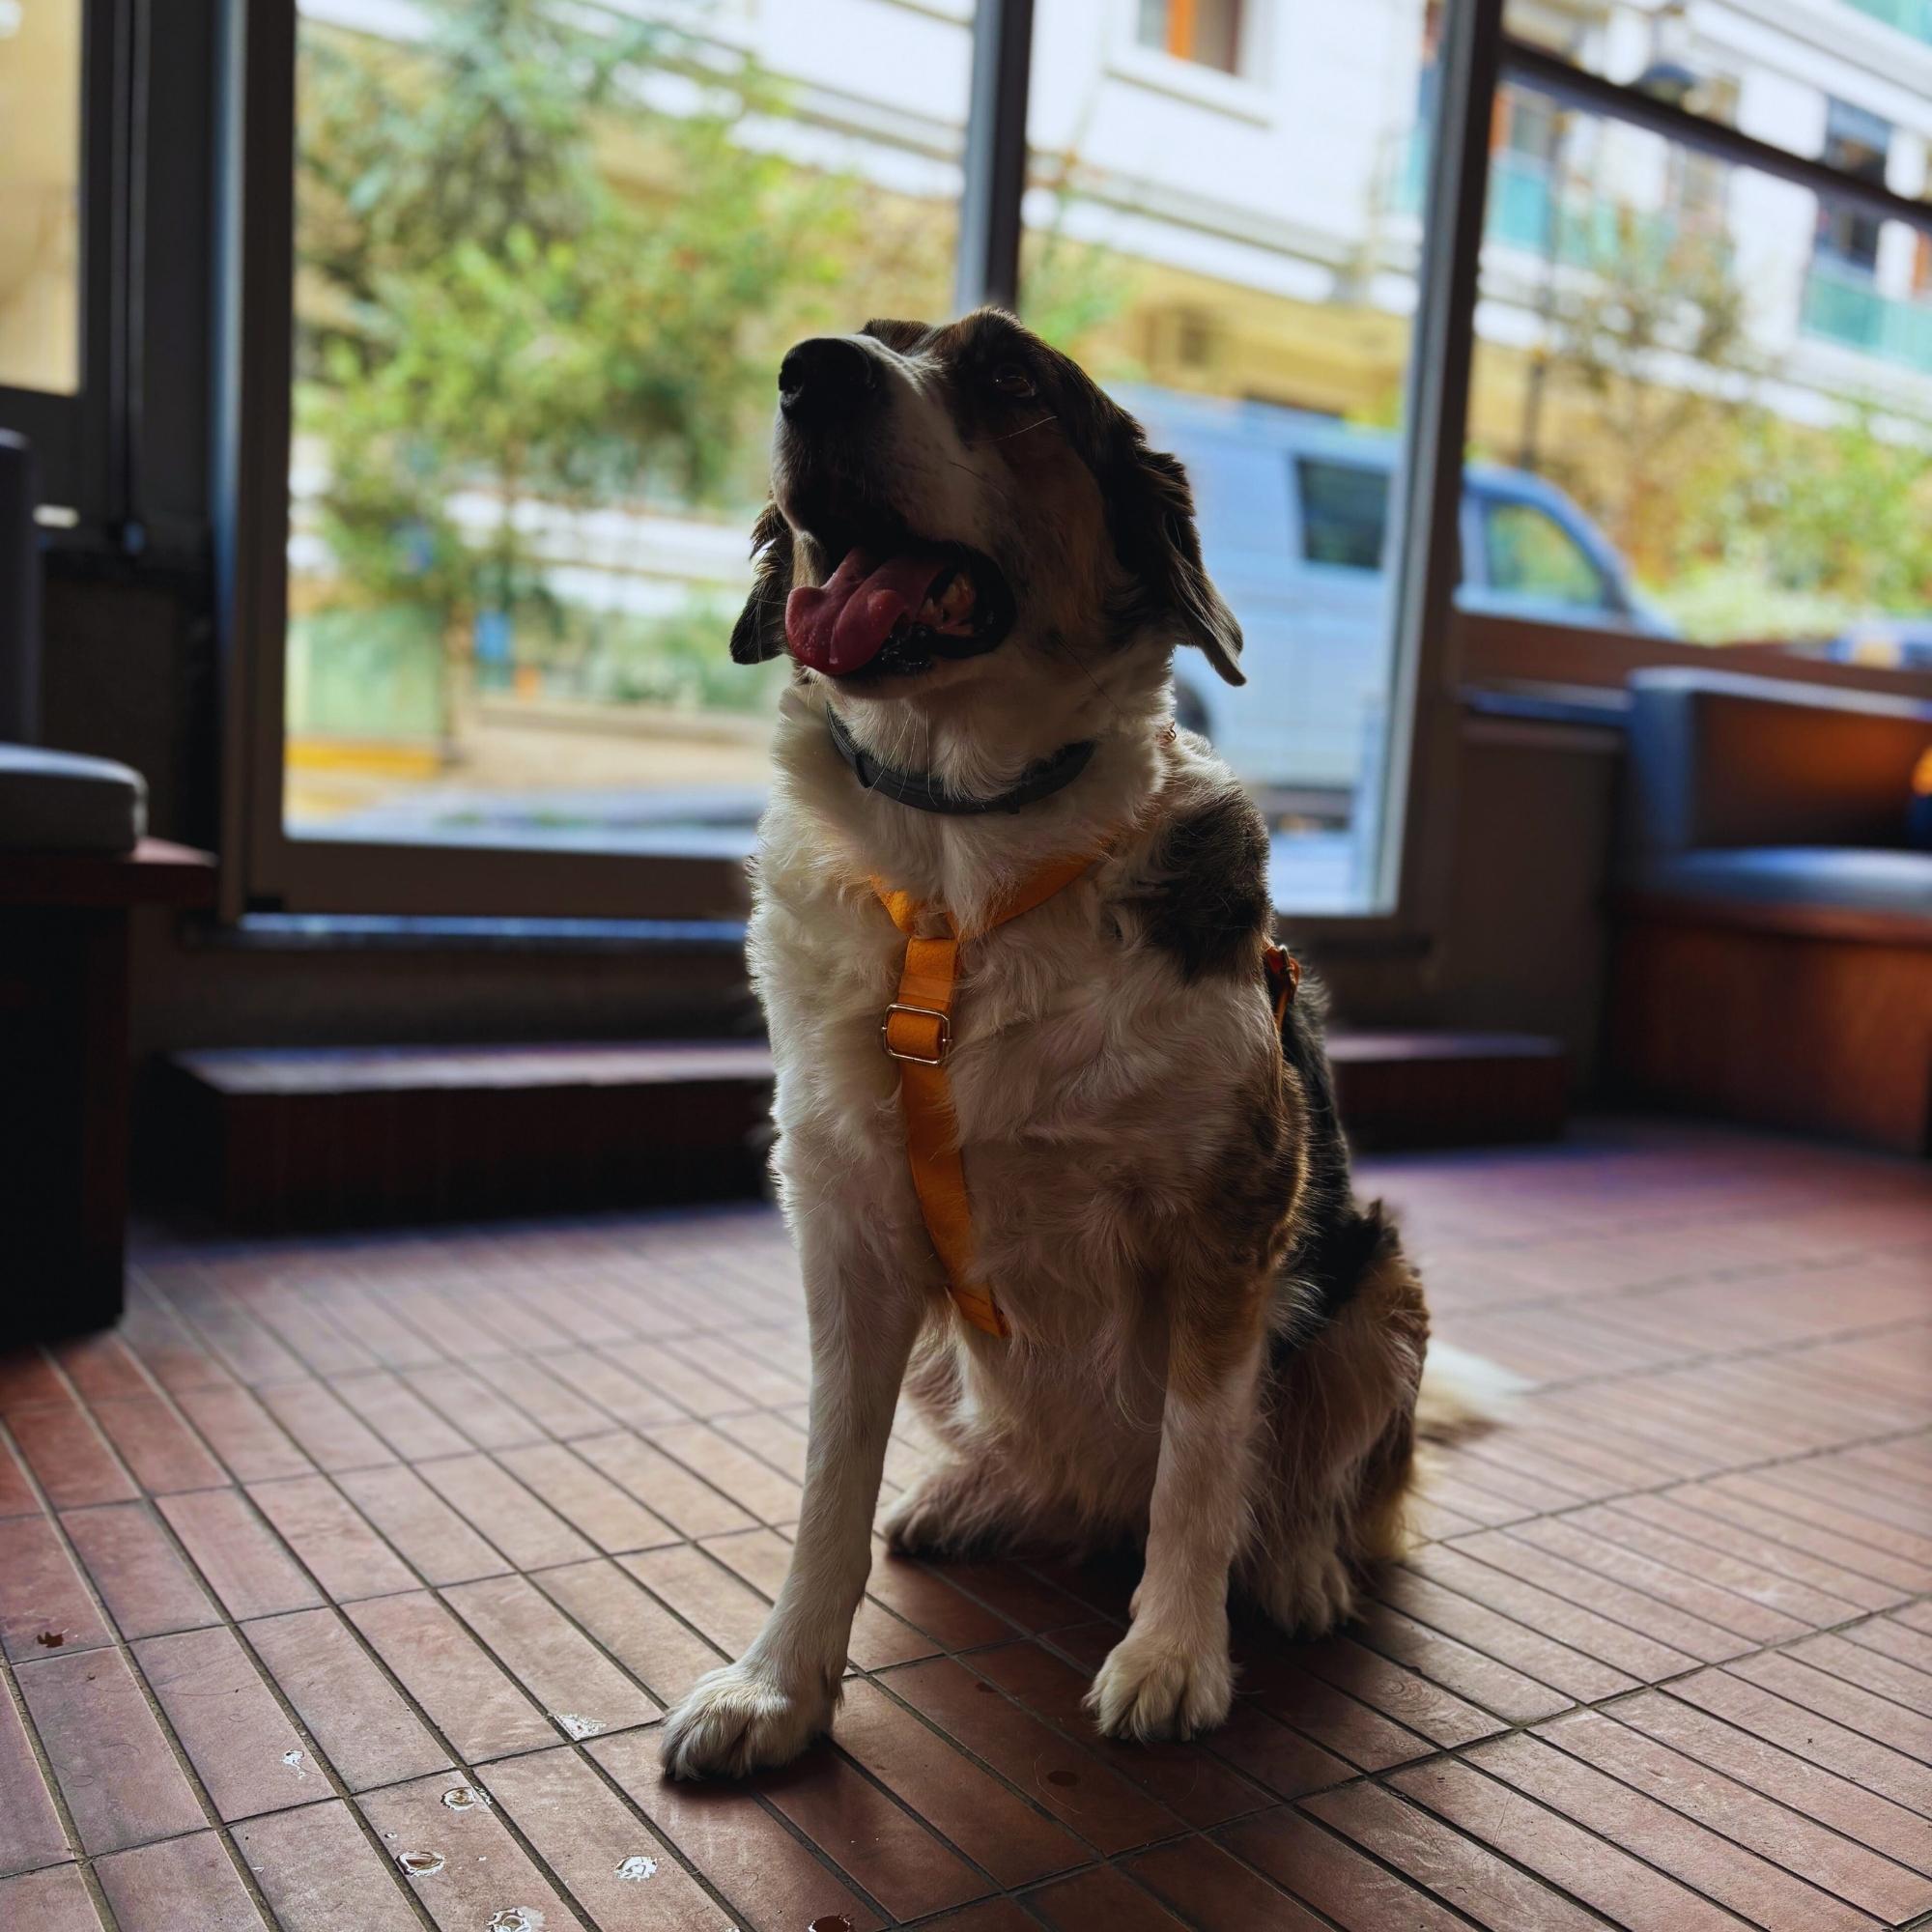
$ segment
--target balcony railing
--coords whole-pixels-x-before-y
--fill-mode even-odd
[[[1849,4],[1865,14],[1884,22],[1919,41],[1932,43],[1932,0],[1849,0]]]
[[[1872,356],[1932,375],[1932,300],[1903,300],[1882,295],[1870,279],[1853,270],[1822,258],[1814,261],[1806,276],[1800,325],[1805,334],[1850,347]]]
[[[1536,157],[1503,149],[1492,155],[1485,222],[1486,240],[1578,268],[1603,271],[1636,253],[1666,258],[1690,232],[1669,212],[1639,212],[1596,194],[1579,182],[1567,184],[1559,201],[1549,165]],[[1418,130],[1406,142],[1397,187],[1397,204],[1406,214],[1420,213],[1426,151],[1425,136]],[[1730,257],[1729,239],[1714,234],[1703,237],[1706,244]]]

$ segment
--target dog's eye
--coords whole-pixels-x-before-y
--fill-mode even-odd
[[[1015,399],[1031,398],[1036,392],[1036,385],[1025,368],[1017,362],[1009,361],[996,365],[987,376],[988,386],[1001,395]]]

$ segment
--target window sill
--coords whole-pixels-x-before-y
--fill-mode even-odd
[[[193,950],[264,952],[605,953],[653,954],[716,952],[736,956],[742,952],[747,929],[743,922],[724,920],[648,920],[257,913],[231,923],[196,923],[184,927],[184,942]]]

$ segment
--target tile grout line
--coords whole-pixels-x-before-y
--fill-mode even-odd
[[[1741,1469],[1754,1469],[1771,1466],[1780,1463],[1800,1461],[1833,1454],[1843,1454],[1854,1448],[1882,1440],[1894,1440],[1903,1435],[1917,1432],[1894,1432],[1890,1436],[1874,1436],[1859,1438],[1849,1442],[1830,1443],[1823,1444],[1810,1451],[1792,1457],[1773,1459],[1768,1463],[1758,1463],[1741,1465],[1719,1464],[1717,1473],[1730,1474],[1736,1473]],[[1661,1694],[1669,1695],[1666,1686],[1677,1681],[1682,1677],[1693,1674],[1695,1669],[1710,1669],[1722,1667],[1716,1664],[1696,1663],[1692,1670],[1674,1674],[1666,1679],[1656,1680],[1655,1684],[1640,1682],[1628,1690],[1610,1693],[1608,1697],[1586,1701],[1582,1700],[1572,1700],[1566,1709],[1597,1709],[1607,1703],[1612,1703],[1620,1698],[1637,1694],[1643,1690],[1655,1688],[1659,1690]],[[1510,1727],[1505,1724],[1488,1738],[1470,1741],[1466,1746],[1444,1748],[1432,1746],[1419,1759],[1406,1760],[1400,1765],[1387,1768],[1391,1772],[1402,1769],[1406,1769],[1416,1764],[1427,1763],[1447,1756],[1453,1757],[1464,1750],[1474,1749],[1478,1744],[1489,1742],[1491,1738],[1509,1734]],[[1611,1496],[1598,1497],[1580,1497],[1574,1503],[1561,1510],[1539,1512],[1515,1519],[1518,1523],[1538,1520],[1543,1517],[1559,1517],[1587,1508],[1613,1501],[1620,1497],[1644,1492],[1614,1492]],[[716,1552],[707,1548],[706,1541],[694,1537],[686,1537],[676,1546],[656,1546],[660,1547],[684,1547],[702,1550],[711,1561],[741,1583],[752,1589],[755,1595],[763,1596],[765,1594],[736,1572],[731,1570],[730,1566],[723,1561]],[[1010,1637],[1000,1639],[1001,1641],[1027,1642],[1037,1643],[1044,1650],[1052,1652],[1054,1648],[1051,1642],[1052,1630],[1036,1633],[1020,1628],[1014,1627]],[[924,1719],[922,1714],[915,1710],[911,1714],[930,1730],[934,1731],[949,1747],[965,1754],[971,1761],[980,1762],[975,1755],[956,1740],[952,1738],[935,1721]],[[1747,1655],[1762,1655],[1802,1642],[1808,1636],[1814,1636],[1820,1633],[1814,1630],[1804,1633],[1802,1635],[1783,1638],[1776,1642],[1760,1645],[1747,1653],[1740,1652],[1740,1659]],[[742,1509],[743,1505],[734,1497],[699,1471],[683,1463],[680,1458],[671,1455],[671,1460],[682,1467],[696,1480],[723,1495],[726,1495],[736,1507]],[[972,1647],[964,1651],[958,1650],[948,1644],[941,1643],[928,1633],[921,1633],[929,1640],[938,1645],[938,1654],[958,1661],[969,1658],[975,1649],[984,1648],[983,1645]],[[1162,1839],[1150,1842],[1160,1843],[1183,1842],[1187,1837],[1198,1836],[1209,1836],[1212,1831],[1222,1829],[1220,1826],[1212,1827],[1191,1828],[1172,1839]],[[1068,1601],[1085,1608],[1089,1611],[1092,1618],[1101,1621],[1111,1621],[1106,1611],[1100,1605],[1085,1603],[1077,1596],[1071,1596]],[[370,1524],[371,1533],[387,1548],[399,1556],[412,1574],[416,1574],[413,1563],[400,1552],[375,1525]],[[1861,1611],[1846,1619],[1844,1624],[1829,1627],[1833,1630],[1855,1627],[1871,1620],[1878,1612],[1864,1612]],[[894,1664],[879,1666],[877,1672],[870,1672],[855,1667],[859,1675],[876,1683],[884,1676],[895,1670],[905,1666]],[[572,1445],[576,1438],[562,1437],[539,1423],[538,1428],[543,1428],[545,1435],[564,1448],[566,1452],[575,1455],[575,1451]],[[333,1393],[331,1383],[339,1378],[316,1373],[312,1373],[304,1377],[305,1380],[312,1381]],[[669,1605],[664,1605],[665,1611],[685,1628],[693,1630],[695,1634],[702,1637],[704,1634]],[[717,1334],[723,1339],[731,1341],[733,1346],[742,1346],[735,1338],[735,1330],[742,1328],[745,1324],[739,1323],[730,1328],[708,1331]],[[1632,1372],[1635,1376],[1670,1374],[1678,1364],[1665,1364],[1647,1370]],[[1483,1604],[1480,1598],[1468,1598],[1467,1601],[1476,1604],[1492,1614],[1500,1615],[1506,1621],[1513,1622],[1517,1621],[1507,1611],[1496,1611],[1493,1605]],[[278,1345],[290,1350],[296,1359],[303,1362],[307,1366],[305,1359],[286,1342],[281,1337],[270,1323],[268,1330],[276,1341]],[[716,1434],[724,1435],[726,1440],[735,1440],[724,1432],[715,1430],[716,1417],[712,1416],[697,1416],[693,1418],[702,1426],[713,1429]],[[760,1406],[738,1411],[730,1411],[734,1413],[754,1414],[772,1414],[778,1412],[776,1406],[768,1404]],[[1423,1682],[1432,1682],[1426,1673],[1416,1670],[1414,1666],[1403,1664],[1398,1661],[1391,1660],[1396,1668],[1406,1670],[1416,1676]],[[991,1605],[986,1605],[984,1601],[974,1596],[972,1592],[959,1585],[952,1585],[970,1601],[980,1603],[982,1607],[992,1608]],[[905,1621],[898,1612],[882,1604],[876,1599],[871,1599],[876,1606],[886,1614],[899,1621]],[[591,1541],[594,1550],[595,1560],[610,1561],[610,1555],[592,1537]],[[1811,1338],[1810,1342],[1800,1342],[1789,1346],[1795,1348],[1830,1346],[1823,1338]],[[757,1451],[747,1448],[745,1444],[737,1444],[747,1454],[767,1466],[774,1467],[767,1459],[759,1455]],[[1662,1489],[1677,1487],[1689,1487],[1690,1483],[1702,1479],[1692,1478],[1679,1478],[1673,1484],[1657,1486]],[[1133,1856],[1138,1856],[1147,1847],[1136,1847],[1116,1855],[1116,1859],[1121,1860]],[[780,1526],[767,1522],[760,1522],[754,1514],[748,1512],[752,1517],[752,1520],[761,1529],[768,1532]],[[754,1323],[762,1331],[768,1331],[775,1334],[782,1332],[778,1323]],[[495,1654],[478,1639],[478,1648],[502,1669],[501,1662],[496,1659]],[[904,1700],[898,1697],[889,1685],[880,1685],[901,1708],[909,1708],[904,1705]],[[497,1463],[497,1452],[479,1447],[478,1453],[486,1457],[493,1463]],[[330,1482],[340,1495],[340,1488],[333,1483],[333,1472],[326,1470],[317,1471]],[[930,1822],[925,1820],[915,1811],[910,1814],[928,1830],[934,1829]],[[1859,1338],[1868,1337],[1874,1331],[1870,1329],[1856,1331],[1845,1331]],[[562,1611],[562,1606],[554,1604],[554,1600],[551,1600],[553,1606],[561,1612],[569,1622],[575,1625],[575,1619],[571,1617],[567,1611]],[[244,1382],[237,1384],[252,1395],[258,1385]],[[1018,1709],[1028,1710],[1023,1701],[1009,1695],[1008,1701],[1015,1704]],[[1002,1624],[1009,1624],[1009,1620],[1005,1613],[994,1609],[993,1614],[997,1616]],[[1372,1781],[1379,1779],[1382,1774],[1359,1774],[1359,1776]],[[1057,1589],[1061,1586],[1053,1584],[1049,1578],[1041,1577],[1037,1579],[1048,1587]],[[536,1495],[534,1499],[545,1507],[554,1509],[542,1495]],[[1280,1802],[1277,1796],[1272,1795],[1265,1801],[1268,1807]],[[523,1681],[512,1672],[505,1672],[523,1690]],[[399,1458],[401,1465],[407,1467],[414,1466],[407,1457]],[[269,1525],[270,1534],[275,1535],[279,1543],[285,1544],[285,1539],[279,1538],[279,1532],[275,1531],[272,1525]],[[1051,1724],[1051,1721],[1042,1718],[1037,1719],[1058,1733],[1058,1727]],[[512,1481],[518,1480],[515,1471],[505,1468],[504,1472]],[[515,1570],[513,1565],[513,1573],[521,1577],[528,1577],[532,1573]],[[643,1585],[634,1577],[632,1580],[643,1588],[657,1601],[654,1593],[648,1591],[648,1586]],[[307,1574],[307,1565],[297,1555],[298,1565]],[[1418,1883],[1404,1874],[1402,1879],[1404,1883],[1412,1885]],[[1287,1802],[1299,1811],[1299,1801],[1292,1799]],[[339,1607],[335,1604],[334,1599],[329,1598],[330,1606],[340,1615]],[[653,1443],[653,1447],[659,1448],[659,1453],[670,1455],[669,1451],[663,1449],[661,1445]],[[636,1682],[641,1683],[633,1672],[626,1671],[626,1675]],[[392,1373],[385,1364],[382,1364],[379,1357],[378,1365],[386,1373]],[[343,1374],[357,1374],[370,1372],[365,1370],[344,1371]],[[593,1398],[583,1398],[594,1406],[602,1407]],[[819,1854],[820,1863],[832,1863],[823,1854]],[[345,1506],[355,1509],[353,1501],[345,1496]],[[432,1588],[428,1593],[440,1601],[439,1592]],[[636,1431],[646,1440],[651,1440],[640,1428]],[[246,1486],[237,1484],[229,1486],[239,1488],[247,1494]],[[1475,1645],[1470,1647],[1475,1650],[1477,1655],[1488,1655]],[[1115,1864],[1115,1859],[1098,1861],[1109,1865]],[[1321,1740],[1310,1736],[1309,1741],[1320,1746]],[[627,1429],[634,1426],[619,1422],[617,1427]],[[1577,1655],[1588,1658],[1591,1653],[1578,1651]],[[585,1343],[579,1346],[594,1349],[597,1345]],[[342,1621],[349,1623],[354,1629],[354,1620],[346,1617]],[[988,1774],[996,1776],[1000,1775],[992,1771],[991,1767],[987,1767]],[[1356,1777],[1352,1776],[1344,1783],[1351,1783],[1357,1781]],[[944,1579],[943,1571],[931,1573]],[[280,1428],[279,1418],[273,1417],[270,1411],[271,1418]],[[1555,1593],[1561,1601],[1569,1602],[1568,1598],[1562,1598],[1560,1593]],[[53,1514],[43,1505],[43,1514]],[[545,1566],[552,1569],[565,1567],[560,1565]],[[1001,1895],[1011,1896],[1018,1895],[1009,1891]],[[1538,1878],[1536,1882],[1540,1885],[1548,1883]],[[1041,1885],[1036,1884],[1033,1889],[1037,1890],[1041,1889]],[[1514,1728],[1528,1729],[1529,1725],[1521,1725]],[[1020,1792],[1022,1799],[1031,1804],[1032,1800],[1025,1800],[1025,1794]],[[785,1475],[784,1470],[774,1470],[781,1475]],[[1075,1868],[1082,1870],[1091,1868],[1089,1865]],[[1578,1605],[1579,1608],[1590,1608],[1585,1605]],[[1503,1667],[1515,1669],[1519,1666],[1507,1665]],[[1429,1745],[1430,1741],[1418,1739],[1418,1741]],[[900,1808],[910,1810],[909,1806],[902,1804]],[[1452,1594],[1463,1595],[1461,1591],[1452,1591]],[[1491,1661],[1501,1663],[1502,1660],[1494,1659]],[[1669,1568],[1675,1567],[1664,1563],[1662,1567]],[[152,1511],[152,1502],[145,1504]],[[1306,1736],[1309,1734],[1296,1732],[1296,1735]],[[409,1699],[410,1703],[413,1709],[413,1699]],[[1001,1779],[1010,1786],[1010,1780]],[[909,1626],[914,1629],[920,1628],[916,1624]],[[145,1498],[150,1493],[144,1491],[143,1494]],[[1463,1694],[1451,1691],[1452,1696]],[[791,1834],[799,1836],[795,1829]],[[1036,1811],[1042,1808],[1035,1804]],[[358,1520],[363,1520],[357,1510]],[[1369,1709],[1374,1710],[1376,1706],[1370,1705]],[[1447,1690],[1448,1686],[1439,1687]],[[466,1372],[474,1374],[473,1369]],[[783,1534],[781,1527],[778,1533]],[[1565,1646],[1573,1650],[1575,1646]],[[1399,1723],[1400,1719],[1390,1719]],[[1537,1584],[1529,1587],[1542,1587]],[[865,1775],[860,1766],[861,1775]],[[1520,1794],[1527,1798],[1529,1794]],[[1125,1875],[1131,1880],[1131,1874]],[[145,1371],[146,1364],[141,1364]],[[452,1753],[453,1758],[459,1754]],[[596,1639],[591,1638],[593,1645]],[[749,1350],[747,1352],[756,1353]],[[353,1336],[347,1339],[355,1340]],[[1292,1731],[1293,1726],[1288,1726]],[[1793,1876],[1803,1876],[1801,1873]],[[467,1623],[463,1628],[468,1629]],[[810,1848],[817,1851],[815,1846]],[[1323,1745],[1322,1748],[1329,1748]],[[544,1574],[538,1571],[537,1575]],[[86,1406],[84,1400],[82,1406]],[[1725,1660],[1729,1662],[1738,1660]],[[863,1890],[862,1887],[856,1889]],[[1425,1623],[1424,1628],[1429,1628]],[[624,1668],[620,1663],[619,1668]],[[1345,1695],[1350,1693],[1340,1692]],[[1267,1883],[1273,1884],[1274,1880]],[[1019,1902],[1024,1903],[1023,1898]],[[251,1505],[253,1500],[250,1496]],[[1547,1721],[1540,1719],[1536,1721]],[[1768,1801],[1775,1803],[1778,1801]],[[1385,1716],[1389,1714],[1379,1714]]]
[[[352,1615],[344,1614],[343,1605],[326,1589],[301,1557],[265,1516],[263,1521],[265,1527],[288,1552],[291,1558],[317,1588],[324,1600],[323,1607],[350,1632],[352,1637],[382,1674],[439,1748],[449,1758],[452,1768],[461,1771],[466,1779],[481,1779],[487,1786],[487,1774],[482,1767],[492,1762],[500,1762],[504,1756],[524,1756],[558,1747],[572,1748],[582,1760],[596,1766],[598,1761],[582,1747],[584,1742],[560,1733],[554,1742],[532,1747],[526,1751],[509,1752],[472,1764],[468,1754],[457,1748],[453,1741],[445,1735],[434,1719],[377,1650]],[[522,1677],[512,1670],[473,1627],[457,1606],[449,1604],[444,1600],[440,1586],[433,1585],[424,1577],[422,1591],[457,1621],[458,1626],[484,1656],[547,1721],[555,1722],[550,1714],[544,1711]],[[673,1845],[652,1823],[634,1800],[611,1779],[605,1779],[611,1783],[655,1841],[664,1845],[672,1855],[679,1865],[711,1895],[718,1896],[705,1877],[679,1848]],[[546,1592],[538,1591],[544,1600],[575,1628],[628,1679],[642,1688],[653,1701],[663,1706],[664,1700],[611,1653],[586,1630]],[[183,1554],[189,1562],[196,1575],[208,1589],[211,1605],[221,1609],[230,1626],[242,1639],[251,1659],[259,1670],[272,1678],[272,1673],[267,1671],[238,1620],[228,1616],[226,1605],[201,1574],[198,1565],[192,1565],[191,1555],[184,1547]],[[520,1828],[512,1833],[539,1872],[554,1884],[565,1897],[575,1899],[561,1876],[525,1836]],[[403,1551],[396,1548],[380,1526],[370,1522],[370,1531],[418,1577],[422,1574]],[[316,1475],[330,1485],[352,1510],[362,1520],[367,1520],[352,1499],[334,1482],[334,1472],[316,1466]],[[365,1825],[365,1835],[368,1822],[357,1800],[362,1794],[350,1792],[344,1779],[344,1792],[357,1817]],[[794,1829],[760,1793],[760,1804],[788,1832]],[[709,1639],[668,1605],[665,1604],[664,1608],[708,1644]],[[270,1423],[281,1430],[294,1442],[293,1435],[282,1419],[264,1407]],[[177,1317],[191,1335],[198,1326],[184,1311],[176,1310]],[[801,1838],[815,1857],[830,1867],[832,1862],[817,1847]],[[394,1789],[418,1780],[412,1777],[398,1780],[387,1786],[372,1786],[367,1789]],[[327,1765],[331,1774],[340,1778],[340,1773],[330,1760],[318,1752],[318,1761]],[[513,1564],[508,1574],[527,1583],[528,1576]],[[287,1703],[279,1684],[274,1683],[271,1688],[278,1700]],[[663,1603],[635,1577],[634,1581],[657,1602]],[[246,1495],[245,1486],[232,1485],[242,1494]],[[653,1728],[652,1723],[629,1728],[642,1730]],[[301,1734],[308,1739],[306,1727],[298,1724]],[[596,1735],[623,1735],[623,1732],[611,1733],[601,1732]],[[855,1889],[863,1895],[863,1888],[855,1886]],[[254,1508],[253,1499],[248,1497],[249,1507]],[[378,1601],[374,1599],[357,1599],[350,1601]],[[301,1610],[282,1614],[303,1614]],[[610,1556],[603,1556],[600,1560],[611,1561]],[[882,1917],[890,1919],[891,1915],[882,1913]],[[384,1860],[393,1867],[393,1860]],[[315,1740],[309,1739],[312,1748]],[[403,1467],[413,1467],[406,1463]]]

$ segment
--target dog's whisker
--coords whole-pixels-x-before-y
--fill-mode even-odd
[[[995,442],[1001,442],[1017,438],[1047,423],[1059,420],[1057,413],[1049,412],[1019,429],[990,440]]]
[[[951,466],[974,477],[976,481],[992,490],[1010,508],[1017,508],[1016,500],[1010,492],[995,479],[984,475],[972,465],[960,462],[956,458],[947,457],[945,461]]]

